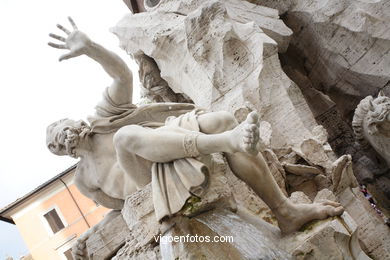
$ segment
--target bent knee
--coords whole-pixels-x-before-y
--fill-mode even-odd
[[[238,123],[234,116],[234,115],[229,112],[225,111],[219,111],[217,112],[213,112],[209,114],[206,114],[198,119],[201,131],[202,132],[208,134],[212,134],[221,133],[232,129],[238,125]]]
[[[139,126],[133,125],[128,125],[130,126],[125,126],[121,128],[114,134],[113,138],[113,142],[116,149],[120,151],[124,149],[128,150],[132,150],[137,148],[141,141],[142,133],[143,128]]]
[[[220,111],[219,114],[219,120],[221,125],[225,127],[224,131],[230,130],[234,128],[238,125],[238,123],[236,119],[232,113],[225,111]]]

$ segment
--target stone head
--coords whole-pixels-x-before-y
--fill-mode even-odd
[[[53,153],[57,155],[68,155],[77,159],[78,155],[76,150],[79,144],[80,140],[87,135],[90,131],[89,127],[83,120],[76,121],[69,119],[62,119],[53,123],[47,127],[46,136],[46,144],[49,150]]]
[[[370,134],[375,134],[379,133],[386,136],[390,134],[390,98],[380,93],[377,98],[373,99],[369,104],[369,110],[367,114],[368,120],[368,127]]]
[[[363,147],[368,147],[370,144],[367,139],[374,136],[381,137],[379,136],[390,137],[390,97],[385,96],[381,91],[376,99],[371,96],[368,96],[361,100],[355,111],[352,124],[356,139]]]

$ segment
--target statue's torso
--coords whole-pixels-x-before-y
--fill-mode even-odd
[[[124,172],[119,165],[117,160],[115,148],[113,142],[113,137],[114,133],[108,134],[97,134],[92,137],[91,146],[92,144],[90,155],[84,157],[80,160],[77,172],[77,177],[83,179],[83,183],[87,183],[88,187],[92,189],[96,188],[100,189],[105,193],[111,197],[121,199],[125,199],[127,196],[136,191],[136,187],[130,177],[130,175]],[[150,175],[151,165],[152,163],[145,160],[135,155],[129,159],[129,163],[134,164],[133,170],[141,171],[145,174]]]

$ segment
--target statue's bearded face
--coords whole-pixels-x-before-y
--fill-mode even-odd
[[[87,135],[90,131],[89,127],[83,120],[76,121],[69,119],[62,119],[48,126],[47,129],[46,143],[49,150],[53,153],[57,155],[68,155],[75,158],[77,157],[76,149],[79,143],[80,139]]]

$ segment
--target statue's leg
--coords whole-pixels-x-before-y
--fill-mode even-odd
[[[283,233],[289,233],[298,230],[301,226],[310,221],[316,219],[324,219],[328,217],[342,214],[343,208],[339,203],[330,201],[325,201],[321,203],[305,204],[294,204],[283,194],[272,175],[261,153],[256,156],[252,156],[244,153],[236,153],[234,154],[226,154],[230,166],[235,175],[249,185],[254,191],[270,208],[276,217],[280,228]]]
[[[256,157],[243,152],[237,152],[235,153],[226,153],[229,165],[235,175],[248,184],[267,204],[271,209],[276,208],[285,201],[288,199],[286,197],[282,192],[272,175],[261,153],[257,153]],[[211,113],[199,116],[198,120],[200,128],[202,132],[208,134],[225,132],[235,128],[238,124],[234,117],[230,113],[222,115]],[[212,117],[218,118],[219,123],[212,119]],[[224,121],[226,123],[221,123],[220,121]],[[221,126],[227,126],[224,128]]]
[[[255,146],[258,140],[258,129],[256,125],[251,122],[255,119],[251,118],[258,114],[252,114],[245,122],[228,131],[212,134],[206,134],[187,130],[183,128],[177,127],[166,126],[155,129],[145,128],[138,125],[132,125],[121,127],[114,136],[114,143],[116,150],[129,153],[133,153],[143,158],[152,162],[158,162],[162,163],[188,157],[195,157],[200,154],[209,154],[219,152],[226,152],[230,153],[241,152],[256,152]]]
[[[190,140],[194,149],[190,149],[190,154],[194,155],[198,152],[202,154],[209,154],[217,152],[225,152],[230,166],[235,175],[247,183],[272,210],[278,220],[279,226],[283,232],[287,233],[298,229],[307,222],[314,219],[322,219],[327,217],[341,214],[344,210],[337,202],[328,202],[313,204],[293,204],[286,198],[275,181],[261,154],[253,155],[258,139],[257,114],[251,113],[244,122],[238,125],[231,116],[223,115],[219,112],[198,115],[199,126],[202,133],[193,132],[182,128],[168,126],[155,129],[150,129],[135,125],[123,127],[115,134],[114,141],[117,151],[122,150],[126,153],[133,153],[147,160],[154,162],[167,162],[177,159],[189,157],[189,151],[184,147],[185,140]]]
[[[168,162],[177,159],[195,156],[197,152],[204,154],[208,154],[216,152],[241,151],[250,149],[250,146],[239,141],[245,136],[256,135],[250,130],[241,129],[250,126],[247,122],[233,131],[227,132],[222,130],[229,128],[231,131],[234,127],[225,123],[230,123],[220,119],[226,118],[227,112],[217,112],[201,116],[203,124],[207,127],[216,134],[206,135],[198,132],[194,132],[178,127],[171,127],[167,126],[156,129],[145,128],[137,125],[131,125],[123,127],[114,135],[114,143],[119,164],[124,171],[128,174],[137,188],[139,189],[151,182],[151,175],[146,173],[145,167],[150,170],[152,162]],[[187,141],[194,141],[188,145],[187,150],[184,144]],[[212,123],[208,122],[210,120],[214,121]]]
[[[259,153],[255,156],[242,152],[226,153],[229,165],[235,175],[249,185],[254,191],[271,209],[277,218],[279,226],[283,233],[287,233],[298,230],[304,224],[314,219],[323,219],[331,216],[340,215],[343,210],[339,203],[327,201],[322,203],[308,204],[293,204],[283,193],[277,184],[268,167],[261,153]],[[198,117],[201,132],[208,134],[217,133],[230,130],[234,128],[238,125],[232,114],[217,114],[209,113]],[[225,130],[220,126],[226,126]],[[211,118],[215,116],[215,121]]]
[[[152,162],[148,161],[134,153],[129,151],[121,146],[117,145],[116,148],[116,153],[119,164],[121,168],[130,178],[137,189],[140,189],[145,186],[151,182],[151,178],[150,169],[152,165]]]

